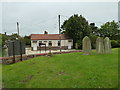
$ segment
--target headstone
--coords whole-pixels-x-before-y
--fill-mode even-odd
[[[111,53],[111,42],[109,38],[107,36],[104,40],[104,45],[105,53]]]
[[[104,41],[102,37],[98,37],[96,40],[96,51],[99,55],[100,54],[104,53]]]
[[[3,49],[4,51],[4,57],[7,57],[8,55],[8,48]]]
[[[83,39],[82,44],[83,51],[83,55],[90,55],[91,53],[91,41],[89,37],[85,36]]]
[[[78,49],[78,43],[75,43],[75,49]]]

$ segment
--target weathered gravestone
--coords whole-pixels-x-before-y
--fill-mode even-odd
[[[8,48],[4,48],[6,49],[3,49],[4,55],[4,57],[7,57],[8,55]]]
[[[104,53],[104,41],[102,37],[98,37],[96,40],[96,51],[99,55],[100,54]]]
[[[91,41],[89,37],[85,36],[83,39],[82,44],[83,51],[83,55],[90,55],[91,53]]]
[[[16,41],[8,43],[8,55],[11,56],[12,56],[14,52],[15,55],[19,55],[22,54],[20,53],[25,54],[25,44],[22,42],[18,40],[16,40]],[[14,45],[13,46],[13,44],[14,44]]]
[[[75,49],[78,49],[78,43],[75,43]]]
[[[111,53],[111,42],[109,38],[107,36],[104,40],[104,49],[105,53]]]

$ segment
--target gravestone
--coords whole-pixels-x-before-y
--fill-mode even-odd
[[[105,53],[111,53],[111,42],[109,38],[107,36],[104,40],[104,45]]]
[[[15,55],[20,55],[22,51],[22,54],[25,54],[25,44],[22,42],[18,40],[15,41],[13,42],[10,42],[8,43],[8,55],[11,56],[13,55],[13,50],[14,50]],[[13,46],[14,46],[14,49],[13,49]],[[13,45],[14,44],[14,45]]]
[[[3,49],[4,55],[4,57],[7,57],[8,55],[8,48],[4,48],[6,49]]]
[[[75,49],[78,49],[78,43],[75,43]]]
[[[96,51],[99,55],[100,54],[104,53],[104,41],[102,37],[98,37],[96,40]]]
[[[89,37],[85,36],[82,41],[82,43],[83,55],[90,55],[91,53],[91,41]]]

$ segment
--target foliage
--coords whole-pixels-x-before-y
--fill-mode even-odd
[[[91,30],[91,34],[89,35],[95,35],[99,36],[99,31],[98,33],[99,30],[97,26],[95,26],[95,23],[90,23]]]
[[[95,27],[95,23],[90,23],[90,24],[89,26],[88,22],[82,15],[78,16],[78,14],[74,14],[74,15],[69,18],[69,19],[64,21],[63,25],[61,26],[62,30],[62,34],[65,34],[70,37],[73,38],[74,43],[74,47],[76,42],[78,43],[78,47],[81,48],[82,46],[81,47],[82,43],[82,39],[86,36],[90,36],[91,37],[92,45],[93,50],[95,47],[95,40],[97,36],[104,37],[108,37],[112,40],[120,40],[120,30],[117,28],[119,27],[117,22],[113,21],[109,22],[104,23],[106,24],[101,25],[101,26],[99,29],[96,25]]]
[[[23,40],[21,41],[25,42],[26,45],[30,45],[31,43],[30,36],[26,36],[22,37],[17,35],[19,34],[16,33],[14,33],[11,35],[0,34],[0,45],[2,45],[2,47],[8,43],[6,42],[17,40],[15,39]],[[2,43],[1,44],[1,42],[2,42]]]
[[[120,47],[120,40],[111,40],[111,44],[112,48]]]
[[[8,36],[9,38],[8,39],[12,41],[17,39],[21,37],[17,35],[19,34],[15,33],[11,33],[13,34]]]
[[[21,62],[9,65],[2,65],[2,77],[4,88],[117,88],[118,86],[118,49],[113,49],[112,52],[112,54],[103,54],[101,55],[97,54],[93,51],[92,55],[85,56],[81,54],[83,53],[81,52],[77,53],[73,53],[65,54],[54,55],[54,57],[48,57],[44,56],[38,57]]]
[[[91,41],[91,45],[92,49],[95,49],[96,47],[96,39],[99,37],[95,35],[91,35],[90,37]]]
[[[27,45],[31,45],[31,41],[30,36],[25,36],[20,39],[21,40]]]
[[[78,40],[77,42],[78,46],[78,49],[82,49],[82,40]]]
[[[61,27],[63,30],[62,34],[63,33],[72,38],[73,38],[74,43],[75,43],[79,40],[83,40],[81,39],[85,37],[83,36],[89,36],[91,31],[90,32],[91,29],[88,23],[88,22],[82,15],[78,16],[78,14],[75,14],[68,19],[69,20],[64,21],[63,25]]]
[[[103,37],[109,37],[111,39],[117,35],[118,37],[120,34],[120,30],[118,30],[119,25],[118,27],[118,25],[119,24],[114,21],[111,22],[108,22],[102,25],[99,31],[100,36]]]
[[[0,37],[2,37],[2,47],[7,44],[7,42],[15,40],[19,37],[18,36],[16,33],[14,33],[11,35],[0,34]]]
[[[2,47],[2,34],[0,34],[0,51]]]
[[[0,34],[1,40],[1,44],[0,44],[2,47],[6,44],[6,40],[8,40],[8,37],[4,34]]]

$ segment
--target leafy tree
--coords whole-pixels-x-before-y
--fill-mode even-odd
[[[108,22],[102,25],[99,31],[100,36],[105,37],[110,37],[112,39],[116,39],[117,41],[119,34],[120,36],[120,30],[117,28],[119,28],[118,23],[117,23],[114,21],[110,22]],[[116,38],[116,36],[117,36],[117,37]]]
[[[17,39],[24,41],[26,45],[30,45],[31,43],[30,36],[26,36],[22,37],[17,35],[19,34],[16,33],[14,33],[11,35],[0,34],[0,46],[3,47],[6,43],[7,45],[7,42],[16,40]]]
[[[89,36],[91,31],[91,29],[88,23],[88,22],[82,15],[78,16],[78,14],[74,14],[74,15],[69,18],[69,19],[64,21],[63,25],[60,27],[63,29],[62,33],[63,33],[72,38],[73,38],[74,44],[80,40],[81,42],[84,36]]]
[[[6,42],[8,39],[7,35],[3,34],[1,34],[1,40],[2,48],[6,43]]]
[[[95,35],[90,35],[91,43],[92,50],[93,49],[97,48],[96,47],[96,39],[99,37]]]
[[[0,34],[0,49],[2,46],[2,34]]]
[[[20,39],[27,45],[31,45],[31,41],[30,36],[25,36]]]
[[[97,35],[98,36],[99,35],[98,30],[99,30],[97,26],[95,26],[95,23],[90,23],[91,31],[91,35]]]
[[[20,36],[18,36],[18,34],[17,33],[13,33],[13,34],[8,36],[10,40],[15,40],[19,37],[20,38]]]

